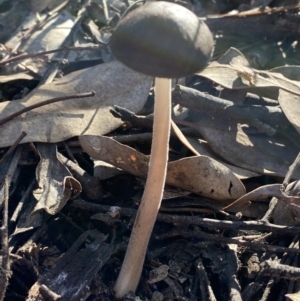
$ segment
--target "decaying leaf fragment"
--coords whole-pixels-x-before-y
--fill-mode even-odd
[[[208,157],[204,156],[195,156],[168,163],[168,171],[166,181],[167,184],[214,199],[227,202],[226,201],[235,199],[245,194],[245,190],[244,186],[241,182],[227,167]],[[145,178],[147,175],[149,157],[137,151],[110,138],[102,136],[80,136],[79,140],[83,149],[92,157],[96,159],[102,160],[136,176]]]
[[[36,170],[36,176],[39,188],[34,191],[34,195],[38,202],[34,211],[44,209],[48,213],[54,215],[59,212],[66,203],[71,197],[75,197],[81,193],[81,184],[73,177],[69,171],[57,158],[57,148],[55,144],[48,144],[40,143],[37,147],[41,159]]]

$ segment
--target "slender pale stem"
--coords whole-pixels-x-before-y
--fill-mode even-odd
[[[115,285],[116,298],[121,298],[130,291],[135,291],[139,282],[149,241],[160,206],[162,198],[165,182],[167,166],[168,156],[171,114],[171,79],[159,78],[155,78],[155,91],[156,97],[154,107],[154,113],[153,136],[150,161],[145,189],[138,211],[129,242],[121,270]]]

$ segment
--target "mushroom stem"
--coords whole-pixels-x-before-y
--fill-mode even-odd
[[[135,291],[139,282],[143,266],[148,244],[160,206],[164,188],[167,170],[168,152],[168,146],[170,133],[171,111],[171,79],[163,78],[155,78],[155,95],[153,133],[152,147],[147,179],[144,192],[137,214],[121,270],[114,288],[116,293],[116,298],[121,298],[130,291]]]

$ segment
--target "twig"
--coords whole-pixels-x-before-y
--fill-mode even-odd
[[[245,301],[250,301],[254,300],[255,297],[260,290],[261,292],[264,283],[265,282],[261,281],[260,282],[256,280],[255,282],[250,282],[242,292],[242,300]]]
[[[109,18],[109,16],[107,4],[106,0],[102,0],[102,3],[104,15],[106,24],[108,24]]]
[[[173,224],[196,225],[203,226],[208,228],[217,229],[224,229],[255,230],[259,232],[269,232],[285,234],[299,234],[300,228],[295,226],[284,226],[272,224],[267,222],[257,221],[226,221],[213,219],[203,218],[196,216],[171,215],[159,213],[157,220],[160,221]],[[84,201],[77,199],[72,202],[72,206],[85,210],[96,212],[108,212],[112,210],[112,206],[107,206]],[[131,217],[136,215],[137,210],[129,208],[119,208],[119,212],[121,215]]]
[[[69,145],[65,142],[67,141],[63,141],[62,144],[65,150],[72,161],[73,163],[78,164],[78,163],[75,157],[74,156],[74,155],[71,151]]]
[[[115,105],[113,109],[110,110],[110,112],[114,117],[119,118],[123,121],[125,122],[129,122],[135,127],[145,128],[150,129],[152,130],[153,126],[153,119],[147,118],[143,116],[139,116],[137,115],[133,112],[125,108]]]
[[[43,284],[39,287],[39,291],[40,293],[43,298],[43,299],[47,300],[56,301],[61,299],[61,296],[57,294],[47,287],[47,286]]]
[[[96,95],[95,91],[90,91],[92,92],[82,93],[58,97],[46,100],[29,106],[20,110],[20,111],[13,113],[2,119],[0,119],[0,125],[2,125],[7,122],[20,115],[36,108],[37,108],[50,104],[61,101],[72,99],[77,99],[81,98],[92,97]]]
[[[4,184],[4,198],[3,219],[3,223],[1,229],[2,235],[1,239],[2,251],[2,258],[0,270],[0,301],[4,301],[5,294],[8,284],[8,280],[10,276],[10,265],[9,258],[8,237],[8,211],[9,189],[9,183],[7,177],[5,177]]]
[[[1,165],[9,155],[12,154],[15,149],[27,134],[26,132],[22,132],[21,134],[9,149],[1,159],[0,162]]]
[[[289,169],[284,179],[283,184],[286,188],[290,181],[292,177],[293,179],[293,177],[298,169],[299,169],[300,165],[300,151],[296,158],[292,164],[289,168]]]
[[[299,254],[300,250],[298,249],[289,248],[276,246],[253,242],[239,240],[231,238],[219,236],[207,233],[202,231],[198,229],[193,229],[193,231],[190,231],[178,230],[178,233],[176,230],[172,231],[172,235],[175,236],[180,234],[182,236],[186,238],[187,237],[199,237],[214,241],[214,242],[222,244],[234,244],[252,249],[259,250],[265,252],[284,253]],[[157,236],[156,235],[156,239],[162,240],[163,239],[170,238],[170,235],[167,233]]]
[[[2,164],[5,164],[5,167],[2,168],[0,175],[0,183],[3,183],[6,177],[10,186],[12,179],[17,167],[20,156],[22,152],[23,147],[22,145],[18,145],[18,146],[12,155],[10,156],[9,160],[7,160]],[[2,201],[0,198],[0,208],[2,205]],[[1,187],[0,191],[2,191],[4,187]]]
[[[249,293],[249,289],[243,294],[245,298],[245,301],[249,301],[253,300],[254,296],[257,292],[263,286],[265,281],[266,281],[265,278],[262,274],[258,274],[260,275],[256,278],[253,288]],[[270,277],[272,278],[268,280],[262,296],[260,300],[261,301],[267,301],[273,286],[278,283],[280,279],[277,277]],[[280,260],[281,265],[282,264],[290,264],[292,259],[294,256],[294,254],[284,254]],[[290,250],[291,248],[300,250],[299,249],[299,235],[296,235],[293,240],[289,245]],[[276,256],[274,260],[278,261],[277,257]],[[271,254],[269,258],[271,258]]]
[[[62,3],[55,8],[45,16],[43,16],[42,20],[39,22],[35,24],[28,30],[26,32],[21,38],[16,45],[15,45],[10,54],[6,55],[0,62],[1,65],[3,61],[5,63],[6,63],[11,54],[16,52],[22,44],[25,41],[30,38],[30,36],[34,33],[36,29],[43,27],[52,15],[62,9],[68,2],[69,1],[66,1]]]
[[[59,67],[61,62],[66,56],[67,55],[69,50],[64,50],[60,52],[56,56],[52,58],[52,61],[49,67],[46,71],[43,77],[40,81],[39,85],[48,83],[52,82],[57,73]],[[82,6],[78,13],[77,17],[74,21],[74,26],[73,26],[71,31],[67,37],[65,39],[63,43],[63,47],[67,47],[71,45],[73,42],[73,37],[75,33],[79,30],[82,21],[85,16],[84,11],[85,13],[86,7],[92,1],[90,0],[85,0],[83,1],[82,2]]]
[[[284,295],[287,293],[293,293],[295,291],[295,287],[295,286],[298,281],[299,280],[290,280],[288,284],[288,287],[286,291],[285,289],[283,293],[283,290],[281,290],[282,294],[282,298],[280,299],[284,299]],[[291,264],[292,267],[297,267],[299,258],[298,256],[294,256],[293,260]],[[297,289],[296,289],[297,292],[299,290]]]
[[[32,192],[32,190],[37,180],[33,179],[29,186],[27,188],[21,199],[18,204],[10,220],[11,223],[16,222],[19,215],[23,207],[25,201],[29,196]]]
[[[33,233],[22,246],[20,246],[18,250],[15,253],[17,254],[23,250],[29,249],[31,245],[32,246],[33,243],[37,242],[39,238],[40,238],[42,234],[48,230],[48,226],[45,222],[41,227],[37,228]]]
[[[268,298],[270,294],[272,286],[273,286],[274,282],[274,280],[272,279],[270,279],[267,284],[262,297],[261,297],[260,301],[267,301]]]
[[[216,297],[215,297],[208,278],[206,271],[204,267],[201,259],[199,258],[196,263],[196,270],[199,277],[200,284],[201,300],[214,301],[216,301]]]
[[[300,278],[300,268],[287,265],[278,263],[278,262],[271,260],[267,260],[261,265],[262,267],[262,276],[270,276],[288,279],[291,280],[291,279],[295,280]]]
[[[22,54],[5,60],[0,61],[0,65],[2,65],[17,61],[29,58],[39,57],[44,56],[48,54],[54,53],[67,50],[68,51],[74,51],[93,50],[99,50],[104,46],[93,46],[79,47],[63,46],[63,47],[46,51],[36,53],[26,54]]]
[[[259,8],[259,9],[252,10],[248,10],[240,12],[239,13],[234,15],[230,14],[216,15],[210,15],[209,18],[237,18],[251,16],[268,14],[272,14],[279,13],[285,11],[298,9],[300,6],[300,4],[298,3],[296,4],[295,4],[283,6],[268,8],[270,7],[264,7],[264,9]]]

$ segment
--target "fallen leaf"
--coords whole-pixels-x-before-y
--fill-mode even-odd
[[[288,204],[292,204],[293,200],[298,199],[298,203],[299,201],[299,197],[291,196],[286,194],[285,190],[282,184],[271,184],[269,185],[265,185],[258,188],[246,194],[229,205],[223,208],[223,210],[228,210],[228,209],[232,210],[243,209],[247,208],[251,203],[251,201],[259,201],[266,198],[271,197],[273,197],[280,198],[282,202],[284,199]]]
[[[204,156],[195,156],[168,163],[168,171],[166,181],[167,184],[217,200],[224,201],[235,199],[245,194],[245,190],[244,186],[240,181],[227,167],[208,157]],[[136,176],[145,178],[147,176],[149,157],[137,151],[110,138],[102,136],[80,136],[79,140],[82,147],[90,156],[96,159],[102,160]]]
[[[207,142],[201,139],[192,137],[186,137],[189,142],[197,151],[200,155],[208,156],[209,157],[217,161],[222,164],[228,168],[240,179],[245,179],[259,176],[260,174],[247,169],[245,169],[229,163],[224,160],[219,156],[212,150]]]
[[[91,231],[85,231],[63,255],[54,266],[47,270],[42,274],[40,274],[38,280],[33,284],[28,293],[26,301],[38,301],[45,300],[44,296],[48,294],[43,294],[44,290],[40,287],[44,285],[45,289],[57,298],[56,300],[65,301],[73,300],[74,301],[79,301],[85,299],[86,294],[90,292],[91,283],[95,276],[110,258],[113,252],[113,245],[105,243],[106,238],[103,234],[99,234],[93,242],[89,244],[84,243]],[[86,244],[85,248],[81,247]]]
[[[285,190],[285,194],[289,195],[291,197],[289,199],[285,198],[278,198],[278,202],[272,214],[272,219],[275,224],[287,226],[299,225],[300,217],[300,181],[296,181],[287,185]]]
[[[294,95],[282,90],[280,90],[278,99],[281,107],[284,113],[288,119],[300,135],[300,117],[299,119],[300,113],[300,96]]]
[[[166,183],[189,191],[207,197],[222,201],[233,199],[246,193],[244,186],[236,176],[225,166],[210,157],[204,156],[193,156],[195,157],[190,157],[171,162],[168,165],[168,171]]]
[[[62,101],[32,110],[2,125],[0,135],[0,147],[11,146],[23,130],[28,134],[22,141],[22,143],[31,142],[58,142],[76,136],[86,134],[92,134],[103,135],[115,129],[123,123],[123,122],[113,117],[109,112],[111,106],[116,105],[120,105],[134,112],[141,110],[145,103],[152,83],[152,78],[133,71],[118,62],[111,62],[75,72],[68,75],[63,78],[49,84],[45,84],[34,90],[21,100],[13,101],[7,101],[0,104],[0,120],[9,115],[31,105],[42,101],[48,99],[85,92],[96,91],[96,96],[82,99]]]
[[[284,177],[286,174],[290,165],[291,165],[298,154],[299,150],[291,141],[283,137],[271,137],[265,134],[261,133],[256,129],[245,124],[235,123],[237,122],[219,118],[217,123],[208,116],[202,113],[198,113],[198,122],[190,122],[190,126],[194,127],[200,132],[214,152],[230,163],[239,167],[261,174],[266,174]],[[300,171],[296,171],[295,177],[300,176]]]
[[[34,196],[38,202],[34,210],[35,211],[43,209],[49,214],[54,215],[59,212],[70,198],[78,196],[82,191],[81,184],[73,177],[69,171],[57,158],[57,148],[55,144],[49,144],[40,143],[37,146],[41,159],[36,169],[36,176],[39,188],[34,191]]]

